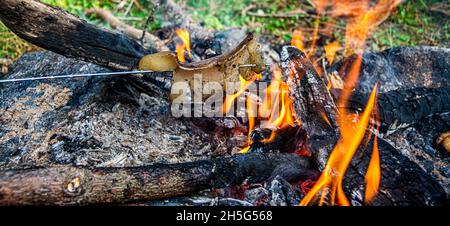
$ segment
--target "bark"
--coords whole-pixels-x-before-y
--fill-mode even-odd
[[[289,181],[297,181],[317,177],[317,172],[308,169],[312,168],[306,158],[290,154],[247,154],[229,157],[178,164],[160,164],[151,166],[116,168],[92,168],[68,166],[55,166],[46,168],[9,170],[0,172],[0,205],[77,205],[132,202],[171,197],[202,190],[208,188],[217,188],[241,184],[245,181],[252,183],[266,180],[279,175]],[[284,170],[286,168],[293,169],[292,171]]]
[[[97,8],[94,8],[86,10],[86,14],[89,15],[95,14],[101,18],[106,22],[113,28],[123,32],[132,38],[137,40],[141,39],[143,32],[142,30],[133,27],[124,23],[117,18],[109,11],[104,9]],[[145,32],[144,39],[144,43],[150,44],[150,46],[158,51],[169,51],[169,48],[157,37],[150,33]]]
[[[442,186],[415,163],[411,161],[391,145],[382,139],[378,138],[381,163],[381,181],[378,195],[372,203],[365,203],[364,197],[365,177],[373,146],[373,140],[367,145],[360,145],[358,152],[350,164],[344,177],[344,190],[354,206],[367,204],[378,205],[445,205],[448,198]],[[288,83],[293,100],[296,113],[301,120],[307,136],[307,144],[316,160],[321,171],[339,136],[335,126],[335,116],[336,108],[332,98],[320,77],[315,71],[311,63],[296,47],[284,47],[282,54],[283,75]],[[379,97],[383,103],[378,105],[387,112],[391,110],[387,104],[388,100],[392,102],[392,107],[400,109],[398,115],[408,115],[415,114],[419,117],[427,114],[417,113],[410,113],[415,110],[404,108],[405,104],[420,107],[426,99],[438,105],[443,105],[447,99],[447,89],[434,89],[436,90],[409,91],[401,95],[394,94]],[[442,111],[443,106],[429,106],[430,111]],[[329,119],[331,126],[324,122],[320,112]],[[368,134],[373,132],[367,130]],[[421,93],[418,98],[417,93]]]
[[[337,109],[333,99],[321,77],[317,73],[309,59],[297,48],[291,46],[287,46],[283,48],[281,55],[282,67],[284,79],[287,83],[289,87],[289,91],[293,101],[295,112],[307,134],[307,145],[316,159],[320,169],[322,170],[326,163],[329,154],[333,148],[338,138],[338,133],[336,123],[336,113]]]
[[[389,129],[402,125],[405,126],[419,122],[426,117],[438,114],[444,114],[450,112],[450,87],[432,88],[428,88],[420,87],[403,90],[395,90],[379,94],[377,101],[379,108],[379,123],[381,124],[380,129],[383,133]],[[357,111],[362,111],[367,102],[368,96],[367,94],[356,93],[351,96],[349,107]]]
[[[94,26],[59,8],[48,5],[35,0],[4,0],[0,6],[0,20],[17,35],[27,41],[38,46],[66,56],[83,60],[114,69],[122,69],[129,70],[135,68],[139,59],[149,52],[142,47],[134,40],[125,35],[113,32]]]
[[[366,149],[360,147],[359,151],[350,164],[345,175],[343,184],[345,192],[354,205],[362,205],[367,204],[377,206],[433,206],[448,205],[448,197],[445,191],[441,185],[415,163],[411,161],[398,150],[381,138],[378,138],[378,146],[380,157],[381,177],[379,191],[374,200],[370,203],[365,203],[364,197],[365,187],[365,176],[371,156],[373,145],[373,140],[368,144]]]

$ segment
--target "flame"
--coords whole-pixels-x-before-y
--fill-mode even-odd
[[[366,183],[365,198],[365,202],[366,204],[370,204],[373,200],[378,192],[378,190],[380,182],[381,173],[380,164],[380,157],[378,147],[378,138],[379,124],[377,124],[376,128],[376,132],[374,135],[374,140],[372,153],[370,162],[367,171],[365,178]],[[375,121],[379,121],[378,109],[376,105],[375,108]]]
[[[266,96],[259,107],[260,116],[251,110],[250,106],[254,103],[251,96],[247,95],[246,100],[247,105],[248,131],[248,146],[242,149],[239,153],[247,153],[252,142],[250,136],[251,131],[255,128],[256,119],[266,118],[262,116],[268,116],[268,119],[260,126],[267,128],[275,128],[280,129],[295,125],[299,123],[296,117],[293,107],[293,103],[289,94],[289,87],[282,79],[281,69],[275,65],[272,69],[272,80],[268,87],[264,91],[265,95]],[[252,84],[256,79],[247,81],[241,77],[240,80],[240,90],[234,94],[226,96],[222,109],[224,113],[229,112],[236,99],[243,94],[250,84]],[[271,142],[275,137],[275,131],[274,129],[269,138],[262,141],[263,142]],[[257,78],[262,76],[256,76]]]
[[[301,202],[300,205],[304,206],[309,205],[316,196],[320,195],[319,205],[324,205],[326,196],[329,194],[330,198],[330,204],[333,205],[337,204],[347,206],[351,205],[343,191],[342,184],[343,178],[347,168],[364,136],[367,127],[369,123],[370,116],[376,103],[376,96],[377,84],[373,89],[368,102],[362,114],[358,119],[357,122],[354,122],[354,115],[344,112],[338,114],[338,120],[341,136],[329,157],[328,161],[323,172],[315,185],[311,190],[304,198]]]
[[[182,43],[176,44],[176,50],[178,59],[180,62],[184,62],[186,61],[185,56],[185,52],[187,53],[190,59],[192,59],[191,51],[190,46],[190,34],[188,30],[186,29],[177,29],[176,32],[177,36],[181,39]]]
[[[372,202],[375,196],[378,192],[378,190],[380,182],[381,173],[380,164],[380,160],[378,146],[378,138],[379,137],[375,136],[371,159],[369,164],[365,178],[366,183],[365,200],[366,204],[368,204]]]
[[[336,41],[333,42],[328,44],[324,46],[325,51],[327,60],[330,65],[333,63],[335,56],[337,52],[340,48],[340,46],[338,42]]]
[[[301,30],[297,29],[298,30],[294,30],[293,35],[291,41],[291,45],[294,46],[303,51],[305,50],[304,46],[302,33]]]
[[[300,205],[308,205],[318,198],[318,204],[323,205],[326,200],[328,204],[351,205],[343,191],[342,182],[347,168],[355,153],[364,137],[369,121],[370,115],[374,108],[376,109],[376,91],[378,83],[373,89],[368,102],[362,115],[355,119],[355,115],[347,112],[347,104],[350,96],[358,80],[362,59],[362,53],[364,49],[366,40],[376,27],[388,17],[390,13],[397,5],[401,3],[401,0],[380,0],[372,7],[369,0],[313,0],[316,10],[319,14],[334,17],[339,17],[343,16],[348,17],[348,20],[345,32],[345,38],[344,55],[356,54],[357,56],[350,68],[345,77],[345,82],[338,103],[339,109],[337,117],[337,121],[340,132],[340,137],[330,156],[323,172],[316,184],[300,203]],[[378,190],[381,176],[380,161],[377,136],[374,136],[374,144],[371,157],[365,179],[366,183],[365,199],[366,203],[372,202]],[[337,52],[341,48],[337,42],[333,42],[324,47],[327,59],[330,64],[334,61]],[[332,87],[331,83],[327,84],[328,90]]]

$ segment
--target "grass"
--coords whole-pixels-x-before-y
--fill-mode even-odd
[[[286,18],[262,17],[263,14],[277,14],[289,12],[296,9],[314,9],[310,0],[183,0],[178,0],[178,3],[187,8],[189,13],[206,27],[218,30],[240,27],[245,27],[258,34],[268,34],[274,37],[274,41],[280,43],[288,43],[294,29],[301,28],[306,34],[311,33],[311,29],[314,27],[315,17],[310,15],[298,15]],[[431,11],[432,6],[439,2],[448,2],[445,0],[410,0],[400,5],[393,13],[390,18],[379,27],[370,39],[370,44],[369,48],[375,51],[397,46],[416,45],[429,45],[449,47],[450,31],[449,18],[440,13]],[[131,0],[126,1],[118,0],[42,0],[45,2],[60,7],[93,23],[108,26],[93,17],[86,18],[83,10],[94,7],[101,7],[112,11],[117,17],[138,28],[143,28],[152,5],[147,0],[137,0],[130,6]],[[35,50],[37,48],[23,41],[6,28],[1,22],[0,25],[0,58],[15,60],[25,52]],[[328,38],[330,40],[335,39],[343,43],[345,29],[343,21],[335,21],[331,18],[320,17],[320,25],[330,22],[335,22],[343,28],[335,30]],[[150,24],[148,30],[160,28],[161,24],[157,21]],[[119,4],[123,1],[127,4]]]

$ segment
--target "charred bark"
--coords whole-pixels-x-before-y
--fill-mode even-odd
[[[448,198],[446,193],[440,184],[415,163],[411,161],[400,152],[383,139],[378,138],[378,146],[380,157],[381,177],[379,191],[372,203],[366,203],[366,204],[378,206],[423,206],[448,205]],[[364,195],[365,183],[364,179],[371,156],[373,145],[373,140],[368,144],[365,150],[362,146],[359,150],[359,154],[352,161],[346,173],[343,184],[345,192],[352,201],[353,205],[365,205]]]
[[[325,165],[339,135],[335,125],[336,108],[332,98],[320,76],[316,73],[312,64],[296,47],[284,47],[282,54],[283,75],[288,83],[293,100],[296,113],[301,121],[307,136],[307,147],[311,149],[312,154],[316,159],[321,170]],[[366,204],[379,205],[445,205],[447,201],[447,196],[440,184],[424,171],[415,163],[411,161],[398,150],[379,137],[378,142],[380,154],[382,175],[379,193],[374,201]],[[371,151],[373,147],[373,140],[367,145],[361,145],[358,154],[354,157],[347,170],[344,182],[344,190],[351,199],[354,205],[365,205],[364,194],[365,175],[371,156]],[[379,97],[382,101],[395,100],[395,105],[404,106],[404,102],[421,103],[421,99],[416,99],[414,93],[408,93],[406,100],[404,95],[400,98],[389,97],[385,98]],[[437,90],[430,92],[436,105],[443,104],[447,97],[447,89]],[[401,109],[401,113],[405,114],[414,109]],[[441,112],[444,107],[429,107]],[[328,118],[329,124],[325,122],[321,114]],[[424,94],[423,99],[431,98]],[[383,103],[379,103],[379,107],[383,107]],[[368,134],[373,132],[367,130]]]
[[[438,114],[450,113],[450,89],[449,87],[433,88],[428,88],[421,87],[415,88],[389,91],[389,92],[379,94],[377,101],[379,108],[379,116],[380,130],[385,133],[389,128],[404,125],[408,125],[420,122],[423,118]],[[351,96],[349,107],[358,112],[362,111],[367,103],[368,94],[355,93]]]
[[[289,87],[290,94],[292,98],[296,115],[301,122],[303,127],[307,134],[307,145],[317,160],[320,170],[325,166],[328,156],[335,144],[338,138],[338,133],[336,123],[336,115],[337,109],[333,99],[321,77],[317,73],[309,59],[297,48],[290,46],[285,46],[281,54],[282,67],[284,79],[287,83]]]
[[[114,69],[122,69],[129,70],[135,68],[139,59],[144,55],[150,52],[142,47],[137,42],[125,35],[113,32],[94,26],[63,10],[34,0],[4,0],[0,6],[0,20],[17,35],[27,41],[40,47],[47,49],[65,56],[79,59]]]
[[[95,168],[64,166],[55,166],[46,168],[10,170],[0,172],[0,205],[77,205],[132,202],[170,197],[189,193],[209,188],[217,188],[241,184],[242,182],[247,181],[251,183],[263,181],[279,175],[288,180],[295,181],[317,177],[317,172],[310,170],[311,166],[306,158],[290,154],[249,154],[180,164],[161,164],[150,166],[115,168]],[[293,170],[282,170],[286,168]]]

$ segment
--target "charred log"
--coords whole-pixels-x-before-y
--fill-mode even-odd
[[[391,91],[398,89],[407,89],[419,87],[433,88],[446,87],[450,86],[450,49],[427,46],[415,46],[413,47],[401,47],[389,49],[381,52],[373,53],[367,52],[363,56],[359,81],[355,89],[361,93],[369,93],[378,81],[380,85],[379,89],[380,93]],[[356,57],[349,57],[335,64],[330,68],[329,72],[337,71],[344,78],[354,61]]]
[[[295,112],[308,136],[307,145],[314,155],[321,170],[325,165],[329,154],[337,141],[338,137],[336,122],[336,113],[337,109],[333,99],[326,87],[325,83],[317,73],[309,59],[298,49],[292,46],[288,46],[283,48],[281,55],[283,75],[289,87],[290,94],[293,100]]]
[[[124,69],[129,70],[135,68],[139,59],[150,51],[146,50],[141,46],[137,42],[125,35],[113,32],[94,26],[63,10],[34,0],[4,0],[0,6],[0,20],[10,29],[20,37],[31,43],[43,48],[50,50],[68,57],[76,58],[82,60],[115,69]]]
[[[378,194],[370,205],[380,206],[409,206],[448,205],[448,198],[446,193],[440,184],[423,170],[415,163],[411,161],[398,150],[382,139],[378,138],[378,147],[380,155],[381,175],[380,185]],[[354,205],[364,205],[364,176],[367,170],[371,155],[371,151],[373,147],[373,142],[370,142],[366,149],[359,148],[359,157],[355,157],[351,163],[344,178],[344,189],[351,199]]]
[[[392,127],[405,126],[416,123],[423,119],[423,118],[438,114],[444,114],[450,112],[450,87],[432,88],[428,88],[421,87],[402,90],[395,90],[379,94],[378,97],[379,115],[380,129],[383,133]],[[351,109],[359,112],[363,110],[367,102],[368,96],[367,94],[355,93],[351,97],[349,106]]]
[[[0,205],[62,205],[116,203],[130,202],[170,197],[198,191],[206,188],[231,186],[240,184],[245,181],[251,182],[260,182],[278,175],[290,181],[317,177],[317,172],[310,170],[310,164],[306,158],[290,154],[248,154],[224,158],[177,164],[161,164],[150,166],[115,168],[95,168],[64,166],[57,166],[45,168],[9,170],[0,172]],[[293,169],[287,175],[285,168]]]

